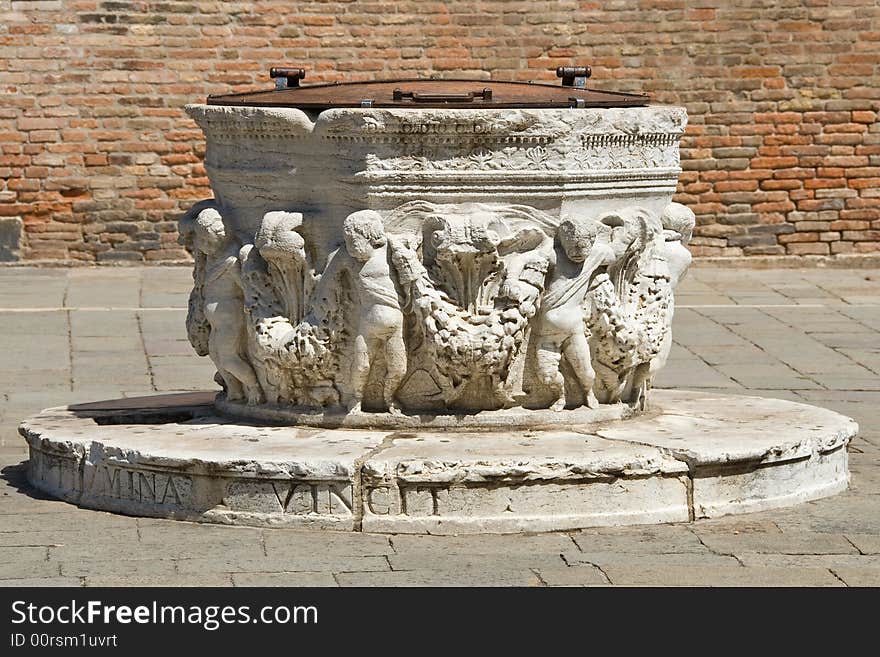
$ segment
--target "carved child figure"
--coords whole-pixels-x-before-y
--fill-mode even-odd
[[[249,405],[263,402],[262,392],[252,367],[243,357],[246,339],[238,246],[234,241],[228,239],[220,213],[215,208],[207,208],[200,211],[195,217],[187,216],[180,225],[181,239],[191,247],[195,255],[198,268],[200,261],[202,270],[201,291],[204,315],[210,327],[208,339],[208,353],[225,385],[228,400],[246,399]]]
[[[608,241],[610,229],[599,222],[566,220],[560,225],[557,233],[563,257],[557,257],[553,273],[543,300],[537,348],[537,370],[541,382],[553,390],[558,397],[549,408],[561,411],[565,405],[564,378],[560,370],[563,354],[574,373],[589,408],[594,408],[599,404],[592,389],[595,378],[584,317],[589,317],[589,310],[583,307],[594,275],[599,267],[613,262],[615,255]]]
[[[388,241],[380,214],[370,209],[351,213],[344,221],[343,228],[346,250],[353,260],[352,277],[359,304],[354,360],[351,374],[353,394],[350,410],[359,411],[372,364],[377,354],[384,350],[386,372],[383,389],[383,402],[392,413],[399,413],[394,397],[406,373],[407,357],[403,336],[404,319],[389,262]]]

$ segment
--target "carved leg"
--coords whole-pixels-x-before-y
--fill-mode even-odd
[[[250,405],[263,402],[262,392],[253,369],[239,354],[241,333],[233,327],[228,327],[219,322],[213,326],[209,339],[209,353],[226,385],[227,393],[227,399],[234,400],[245,398]]]
[[[641,363],[633,368],[628,379],[622,398],[626,402],[644,411],[647,385],[650,375],[650,363]]]
[[[537,361],[537,372],[541,383],[552,390],[556,398],[550,406],[551,410],[559,411],[565,407],[564,379],[559,369],[562,355],[556,342],[552,340],[540,340],[536,353]]]
[[[349,412],[360,412],[361,406],[364,391],[370,371],[370,351],[369,346],[365,337],[361,332],[355,337],[354,355],[351,373],[351,379],[353,398],[348,407]]]
[[[236,401],[244,398],[244,390],[239,380],[226,370],[220,369],[219,368],[218,373],[223,380],[226,393],[226,399],[229,401]]]
[[[596,374],[592,366],[589,345],[585,334],[579,333],[570,337],[566,342],[564,348],[564,353],[583,391],[585,399],[585,405],[590,408],[596,408],[599,404],[593,389]]]
[[[252,405],[262,403],[263,399],[262,391],[260,387],[255,374],[250,365],[237,355],[227,356],[223,359],[223,364],[225,373],[221,372],[228,386],[233,385],[238,388],[237,398],[246,398],[248,404]],[[235,383],[231,385],[231,380],[234,376]]]
[[[407,369],[407,353],[401,330],[395,333],[385,344],[386,377],[383,389],[383,400],[391,413],[400,413],[395,401],[395,395],[405,376]]]
[[[618,402],[620,398],[620,387],[619,376],[617,372],[611,368],[598,361],[594,363],[596,378],[594,385],[595,394],[599,402],[609,404]]]

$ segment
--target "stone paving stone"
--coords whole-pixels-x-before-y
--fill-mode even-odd
[[[658,388],[678,388],[684,385],[697,389],[706,388],[721,388],[734,389],[741,386],[729,377],[699,360],[685,362],[679,361],[671,361],[658,373],[653,385]]]
[[[69,332],[67,313],[63,311],[16,313],[7,313],[0,311],[0,335],[4,335],[4,345],[6,341],[6,336],[12,336],[17,335],[28,336],[32,339],[36,336],[50,336],[66,338]]]
[[[610,584],[608,580],[601,570],[593,566],[588,565],[584,566],[545,566],[536,569],[537,575],[545,585],[557,587],[562,586],[601,586]]]
[[[861,364],[864,368],[868,369],[876,374],[880,375],[880,347],[872,349],[858,349],[840,348],[836,350],[845,355],[852,360]]]
[[[35,545],[26,545],[8,546],[2,545],[0,548],[0,563],[8,563],[26,561],[46,561],[48,554],[48,548],[43,546]]]
[[[146,292],[142,292],[141,301],[142,308],[178,308],[187,304],[189,295],[189,291],[176,293],[170,292],[158,292],[152,293]]]
[[[135,519],[129,517],[98,511],[80,509],[69,504],[61,502],[51,502],[51,511],[43,513],[27,514],[16,513],[12,514],[0,514],[0,533],[41,530],[62,532],[69,531],[76,531],[82,527],[82,523],[86,523],[107,528],[118,527],[135,526]]]
[[[229,587],[232,583],[231,577],[227,574],[193,576],[171,575],[134,575],[130,576],[122,575],[117,576],[96,574],[85,577],[83,585],[87,587],[215,587]]]
[[[276,572],[311,572],[328,571],[335,572],[347,570],[363,572],[391,570],[385,557],[377,556],[338,556],[314,554],[297,557],[275,558],[228,559],[220,555],[215,557],[179,559],[176,563],[179,574],[198,575],[216,573],[236,573],[251,572],[255,573]]]
[[[76,336],[84,336],[113,337],[121,335],[137,335],[139,331],[137,317],[135,311],[109,311],[71,310],[69,314],[72,334]]]
[[[284,573],[268,572],[266,573],[235,573],[231,575],[234,586],[239,587],[337,587],[338,585],[332,574],[328,572],[314,572]]]
[[[842,390],[871,391],[880,391],[880,377],[871,373],[858,377],[850,375],[845,375],[835,372],[830,374],[814,374],[810,377],[823,387],[828,388]]]
[[[707,549],[700,540],[686,525],[656,525],[636,527],[600,529],[588,529],[572,533],[571,537],[579,549],[585,553],[598,552],[629,553],[640,554],[656,552],[659,545],[663,546],[664,553],[705,553]]]
[[[417,551],[422,554],[490,555],[541,554],[557,554],[573,548],[572,540],[565,534],[556,533],[554,534],[519,535],[491,535],[436,536],[414,535],[397,535],[390,537],[393,547],[397,555]]]
[[[880,534],[865,534],[847,533],[846,537],[858,550],[861,554],[868,555],[880,555]]]
[[[159,519],[138,518],[136,521],[140,545],[153,547],[171,545],[180,540],[197,544],[227,545],[242,545],[259,546],[261,553],[263,549],[263,531],[257,528],[243,527],[232,527]]]
[[[135,541],[128,543],[116,543],[112,552],[115,559],[122,559],[130,561],[190,559],[216,559],[236,560],[263,559],[264,552],[260,543],[245,543],[239,544],[229,540],[217,543],[195,541],[190,537],[183,536],[173,542],[162,544],[142,544]],[[83,559],[87,560],[94,556],[94,544],[64,543],[64,534],[59,532],[57,546],[49,547],[49,560],[70,562]]]
[[[880,586],[880,568],[863,568],[841,567],[832,567],[832,572],[839,578],[845,582],[847,586],[854,587],[876,587]]]
[[[12,579],[41,578],[57,577],[61,575],[60,564],[46,561],[31,560],[20,562],[9,562],[0,560],[0,581]]]
[[[733,300],[729,296],[718,293],[711,292],[704,294],[680,294],[676,291],[675,305],[676,309],[689,309],[694,306],[721,305],[735,305]]]
[[[702,566],[740,566],[740,561],[733,556],[714,553],[707,548],[702,552],[666,552],[664,544],[658,544],[653,552],[646,551],[637,553],[608,551],[604,552],[567,552],[562,555],[564,562],[571,566],[578,565],[591,565],[596,566],[604,570],[610,565],[623,566],[652,564],[658,566],[666,565],[671,566],[685,565]]]
[[[876,331],[880,331],[880,307],[876,306],[872,307],[867,307],[849,306],[836,309],[840,314],[850,318]],[[874,304],[877,303],[875,298]]]
[[[500,569],[487,571],[466,569],[438,570],[421,569],[422,570],[377,572],[337,572],[335,577],[340,586],[347,587],[414,587],[434,586],[441,587],[506,586],[541,586],[542,582],[538,575],[528,570],[517,571]]]
[[[740,346],[693,345],[691,349],[702,361],[711,366],[722,364],[734,364],[765,363],[768,357],[767,353],[751,345],[745,344]]]
[[[272,529],[264,532],[265,550],[269,558],[279,557],[284,558],[315,554],[321,554],[329,556],[368,556],[394,554],[394,550],[391,545],[391,537],[384,535],[336,532],[320,532],[300,530]]]
[[[92,274],[88,279],[76,280],[70,280],[65,300],[68,307],[130,307],[137,306],[140,294],[140,270],[133,270],[129,276],[96,277]]]
[[[857,554],[837,555],[794,555],[750,553],[743,553],[737,557],[745,567],[760,566],[795,568],[826,568],[834,570],[844,567],[862,569],[880,569],[880,556],[866,556]]]
[[[843,535],[826,533],[789,531],[778,533],[725,533],[696,528],[695,531],[709,549],[718,554],[738,554],[750,552],[782,554],[856,554],[857,550],[853,546]]]
[[[794,569],[786,568],[727,566],[669,565],[658,566],[644,565],[631,565],[629,566],[610,566],[603,568],[612,583],[618,585],[641,586],[732,586],[736,587],[799,586],[844,586],[844,584],[827,569],[813,568]]]
[[[189,356],[194,353],[193,349],[188,340],[180,339],[149,337],[145,337],[144,342],[144,346],[148,355],[151,359],[157,356],[173,356],[177,357],[184,356]]]
[[[80,558],[68,561],[50,561],[47,565],[59,569],[62,576],[85,577],[95,575],[121,577],[146,577],[163,576],[170,577],[176,575],[176,561],[169,559],[141,559],[133,560],[116,558],[112,552],[105,558],[94,556],[94,550],[91,558]]]
[[[734,381],[746,388],[756,388],[790,390],[815,389],[822,389],[820,385],[810,378],[799,374],[788,366],[781,364],[723,364],[716,366],[717,370]]]
[[[690,526],[690,530],[696,534],[704,532],[714,532],[735,534],[746,533],[782,533],[782,531],[772,519],[774,511],[737,515],[723,516],[718,518],[697,520]]]
[[[0,579],[0,588],[5,587],[17,588],[34,587],[82,587],[82,579],[74,577],[30,577],[32,578],[8,579]]]
[[[47,546],[70,548],[75,545],[94,551],[95,545],[104,542],[111,543],[117,546],[134,544],[138,542],[137,528],[133,526],[129,528],[107,528],[99,526],[85,529],[79,528],[68,531],[20,531],[8,532],[0,531],[0,546]]]
[[[847,492],[833,497],[774,511],[774,520],[786,533],[790,530],[799,530],[818,533],[847,534],[880,534],[880,499],[875,495],[857,496]]]
[[[560,554],[537,554],[512,553],[502,551],[495,554],[457,554],[423,553],[417,552],[406,554],[392,555],[388,557],[392,570],[422,570],[429,564],[432,569],[445,570],[453,570],[458,567],[476,570],[491,570],[502,566],[506,569],[513,570],[539,569],[545,567],[561,567],[567,565]]]
[[[112,352],[114,356],[118,355],[124,358],[141,352],[143,347],[140,337],[136,335],[123,335],[110,337],[82,336],[73,336],[72,341],[72,348],[75,354],[81,355],[84,359],[94,359],[100,354],[107,352]]]

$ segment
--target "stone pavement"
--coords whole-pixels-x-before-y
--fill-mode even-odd
[[[21,462],[28,456],[16,428],[21,419],[48,406],[125,396],[202,389],[212,386],[213,366],[194,355],[186,340],[183,318],[191,279],[189,268],[0,269],[0,585],[124,585],[344,585],[763,585],[880,586],[880,270],[799,270],[693,269],[678,291],[674,331],[676,346],[658,386],[733,393],[742,392],[818,404],[852,416],[862,427],[850,449],[852,485],[845,494],[787,509],[692,523],[590,530],[523,536],[392,536],[210,526],[89,511],[44,498],[25,484]]]

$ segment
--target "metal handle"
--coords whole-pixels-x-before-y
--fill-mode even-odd
[[[414,102],[432,103],[435,102],[471,102],[477,98],[487,101],[492,99],[492,89],[486,88],[480,91],[475,91],[459,94],[435,94],[411,92],[405,92],[399,88],[393,89],[393,101],[400,101],[406,99],[410,99]]]
[[[301,68],[271,67],[269,72],[270,78],[276,79],[276,88],[281,89],[299,86],[299,81],[305,77],[306,73],[305,69]]]
[[[587,66],[581,67],[558,67],[556,70],[557,77],[562,78],[562,86],[568,87],[585,88],[586,84],[586,79],[591,76],[591,67]]]

